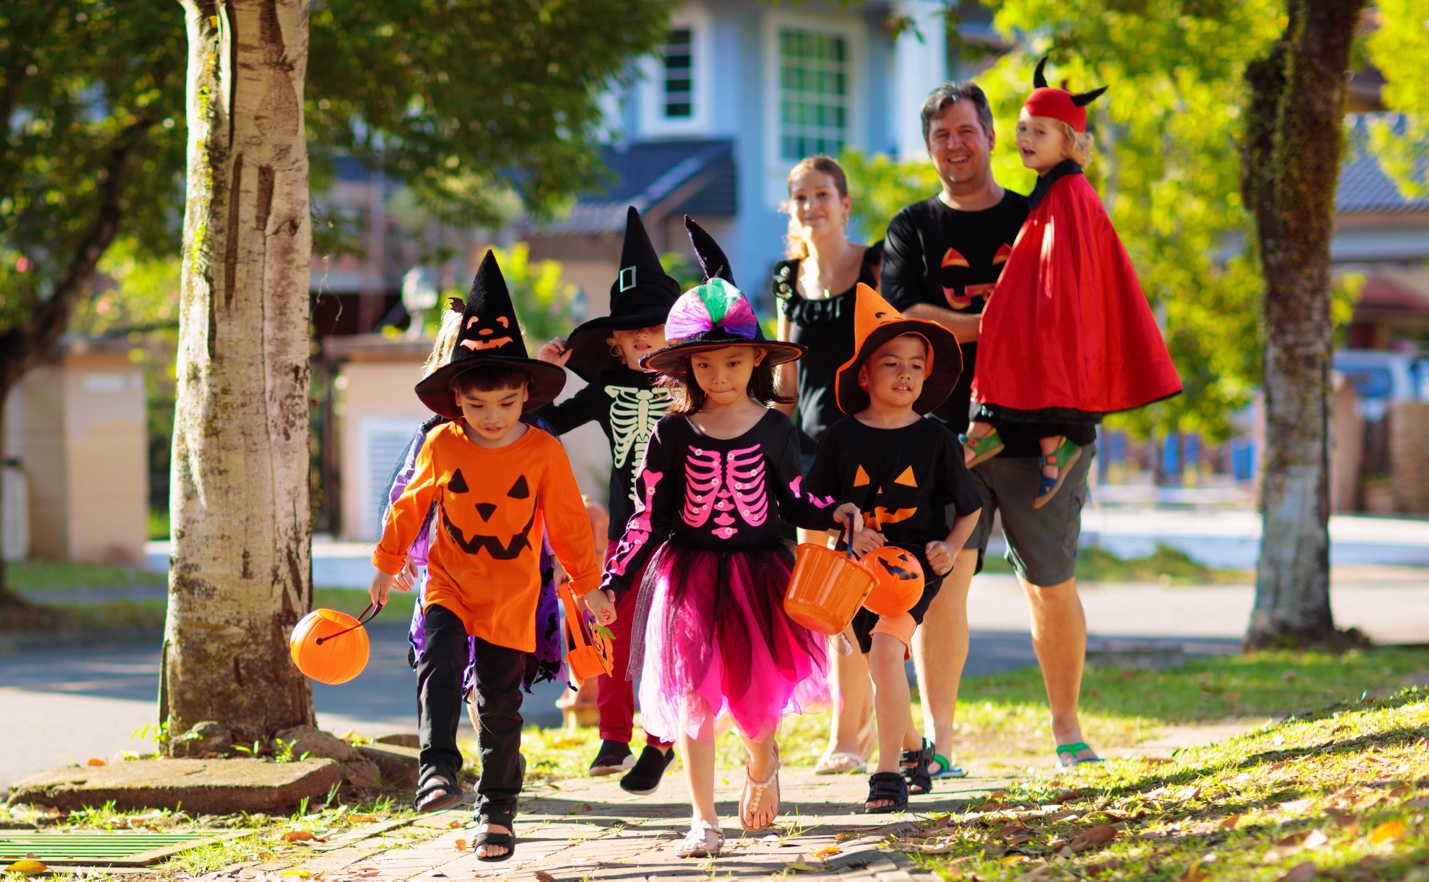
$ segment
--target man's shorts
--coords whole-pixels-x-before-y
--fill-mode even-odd
[[[984,501],[979,522],[964,547],[978,551],[978,572],[982,570],[986,548],[993,526],[994,512],[999,510],[1007,544],[1006,559],[1025,581],[1035,586],[1053,587],[1074,577],[1081,525],[1081,512],[1087,496],[1089,475],[1096,448],[1095,442],[1082,446],[1082,453],[1058,493],[1041,509],[1032,508],[1041,475],[1038,457],[997,456],[970,470]]]

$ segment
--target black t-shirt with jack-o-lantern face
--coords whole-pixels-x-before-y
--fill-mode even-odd
[[[1029,213],[1027,197],[1006,189],[999,204],[981,211],[952,210],[936,196],[901,209],[890,222],[884,246],[881,292],[891,305],[904,313],[913,304],[926,303],[966,314],[980,314],[1000,275],[1017,236]],[[962,346],[963,368],[958,384],[934,414],[955,431],[964,431],[967,423],[977,346],[976,341]]]
[[[868,525],[882,532],[889,544],[906,549],[916,557],[923,568],[928,589],[913,613],[919,623],[941,580],[933,574],[924,548],[929,541],[944,540],[950,531],[946,510],[951,505],[958,516],[972,513],[982,508],[982,497],[965,466],[962,448],[949,429],[934,419],[920,419],[906,427],[891,429],[869,427],[852,416],[835,423],[824,435],[808,476],[809,492],[852,502],[858,505]]]

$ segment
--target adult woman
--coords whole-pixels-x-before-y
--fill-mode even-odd
[[[834,382],[838,367],[854,356],[854,289],[859,282],[877,289],[882,252],[881,242],[870,247],[850,241],[847,233],[851,204],[845,172],[834,159],[821,155],[800,160],[789,173],[787,259],[775,264],[772,293],[780,300],[778,338],[808,347],[803,359],[780,367],[780,394],[797,397],[801,443],[806,470],[824,430],[843,416],[835,401]],[[875,740],[872,713],[872,696],[867,663],[858,653],[846,656],[835,650],[834,681],[840,703],[828,746],[815,768],[816,774],[862,773]],[[800,530],[800,541],[823,541],[822,537],[811,536]],[[779,408],[792,415],[794,405]]]

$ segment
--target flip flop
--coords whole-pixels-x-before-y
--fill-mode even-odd
[[[930,779],[953,778],[965,778],[969,774],[963,767],[954,765],[945,757],[935,752],[932,761],[938,764],[938,771],[934,772],[930,770],[929,775]]]
[[[856,773],[863,773],[866,769],[866,762],[856,754],[849,752],[826,753],[820,757],[813,770],[814,775],[826,775]]]
[[[1086,742],[1078,742],[1057,746],[1054,750],[1059,763],[1065,767],[1089,763],[1099,763],[1105,761],[1100,757],[1077,758],[1077,754],[1083,751],[1093,750]]]

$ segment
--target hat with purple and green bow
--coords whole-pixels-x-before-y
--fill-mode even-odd
[[[797,360],[806,352],[803,346],[787,342],[766,340],[752,307],[745,295],[735,286],[728,260],[719,245],[694,221],[686,215],[684,222],[706,281],[681,295],[672,306],[665,324],[665,335],[670,345],[646,356],[640,362],[642,367],[678,377],[684,376],[690,356],[697,352],[714,350],[740,345],[757,346],[766,351],[765,362],[774,365]]]

